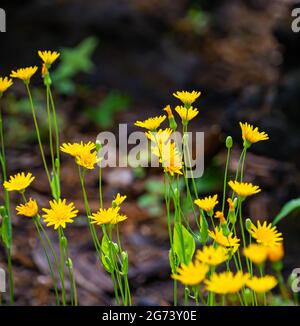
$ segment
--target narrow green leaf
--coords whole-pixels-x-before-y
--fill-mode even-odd
[[[178,258],[180,263],[183,263],[188,264],[192,259],[193,255],[195,251],[195,241],[193,237],[185,227],[181,224],[177,223],[174,227],[173,249],[176,254]]]
[[[274,219],[272,224],[274,225],[276,224],[291,213],[295,210],[300,208],[300,198],[295,199],[291,200],[284,205],[279,213]]]

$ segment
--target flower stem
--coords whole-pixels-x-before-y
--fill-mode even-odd
[[[36,131],[37,138],[41,155],[44,167],[48,180],[51,189],[51,179],[50,175],[46,161],[42,143],[40,133],[38,124],[36,116],[35,109],[29,85],[28,83],[25,83],[29,99],[32,112],[32,115]]]

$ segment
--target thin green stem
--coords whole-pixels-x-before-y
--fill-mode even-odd
[[[230,150],[231,152],[230,148],[228,148],[227,153],[226,163],[224,176],[223,189],[223,194],[222,207],[222,211],[224,214],[225,204],[226,197],[227,181],[228,169],[230,157]]]
[[[48,180],[51,189],[51,178],[46,161],[42,143],[40,133],[38,124],[36,116],[35,109],[29,85],[28,83],[25,83],[29,99],[32,112],[32,115],[36,131],[37,138],[41,155],[44,167]]]
[[[59,129],[57,117],[56,110],[54,102],[50,85],[47,85],[50,99],[50,101],[52,108],[53,119],[55,131],[56,145],[56,156],[59,164],[60,166],[60,155],[59,146],[60,142],[59,139]],[[59,169],[58,170],[59,172]]]
[[[48,122],[49,140],[49,144],[51,156],[52,170],[54,174],[56,173],[55,168],[55,162],[54,153],[53,142],[52,127],[52,123],[50,105],[49,92],[49,88],[47,85],[46,90],[46,97],[47,115]]]
[[[59,243],[60,261],[60,265],[59,265],[61,276],[62,295],[63,299],[64,305],[66,305],[66,301],[65,282],[65,260],[64,249],[63,245],[61,229],[59,227],[58,231]]]
[[[39,217],[35,217],[34,219],[34,223],[40,240],[44,253],[46,257],[52,280],[54,288],[55,293],[55,297],[56,305],[60,305],[59,295],[58,292],[56,280],[53,270],[50,258],[46,248],[45,242],[44,241],[39,227],[39,223],[35,220]]]

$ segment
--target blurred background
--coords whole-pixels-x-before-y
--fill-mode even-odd
[[[249,199],[244,215],[253,219],[273,219],[287,201],[300,197],[300,109],[300,64],[299,59],[300,35],[291,30],[291,10],[300,4],[292,0],[176,0],[29,0],[25,1],[0,1],[7,14],[7,33],[1,33],[0,76],[8,75],[12,69],[32,65],[41,65],[36,50],[59,50],[62,58],[53,67],[53,77],[62,141],[94,140],[100,131],[109,130],[117,132],[119,123],[128,123],[128,133],[138,129],[132,125],[136,120],[159,114],[164,106],[179,104],[172,94],[176,90],[202,90],[202,95],[196,104],[201,113],[191,124],[192,130],[205,131],[205,173],[197,184],[201,194],[221,193],[226,153],[224,142],[227,135],[233,135],[235,142],[230,171],[234,173],[242,144],[238,121],[248,121],[270,134],[270,141],[260,143],[252,147],[246,162],[246,180],[262,186],[262,194]],[[127,194],[128,198],[123,211],[130,218],[121,226],[130,259],[130,278],[135,304],[144,305],[170,304],[172,300],[172,283],[169,278],[168,246],[166,222],[162,193],[162,178],[160,170],[119,168],[104,169],[104,201],[108,206],[116,192]],[[41,164],[29,107],[22,84],[16,81],[13,89],[7,93],[3,106],[9,175],[22,170],[30,171],[37,177],[30,194],[39,200],[40,206],[47,206],[49,198],[47,181]],[[55,304],[47,265],[30,220],[13,216],[14,236],[13,259],[15,275],[16,300],[19,305],[34,305]],[[108,275],[99,269],[85,222],[82,217],[67,230],[79,288],[80,305],[100,305],[113,304],[113,291]],[[300,221],[296,209],[278,225],[284,234],[286,252],[284,274],[287,278],[293,269],[300,266]],[[73,201],[84,216],[84,209],[77,172],[72,160],[63,155],[63,196]],[[31,83],[35,86],[34,97],[45,142],[47,140],[45,102],[42,81],[37,74]],[[92,210],[98,210],[97,189],[97,171],[87,174],[88,190]],[[0,266],[5,265],[5,255],[1,246],[0,253]],[[17,194],[12,194],[12,200],[16,205],[19,200]]]

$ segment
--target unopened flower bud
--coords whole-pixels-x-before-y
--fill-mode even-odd
[[[61,245],[64,247],[62,248],[67,248],[68,242],[67,238],[64,236],[63,235],[60,239]]]
[[[226,139],[226,145],[227,149],[231,149],[233,145],[233,140],[231,136],[228,136]]]
[[[174,131],[176,131],[177,127],[177,123],[176,122],[173,114],[170,105],[167,105],[164,109],[165,112],[166,110],[168,117],[169,123],[169,127]]]
[[[250,218],[247,218],[245,221],[245,226],[248,232],[252,231],[251,230],[251,228],[253,224]]]
[[[72,260],[71,258],[68,258],[66,262],[66,266],[71,269],[73,269],[73,265]]]

